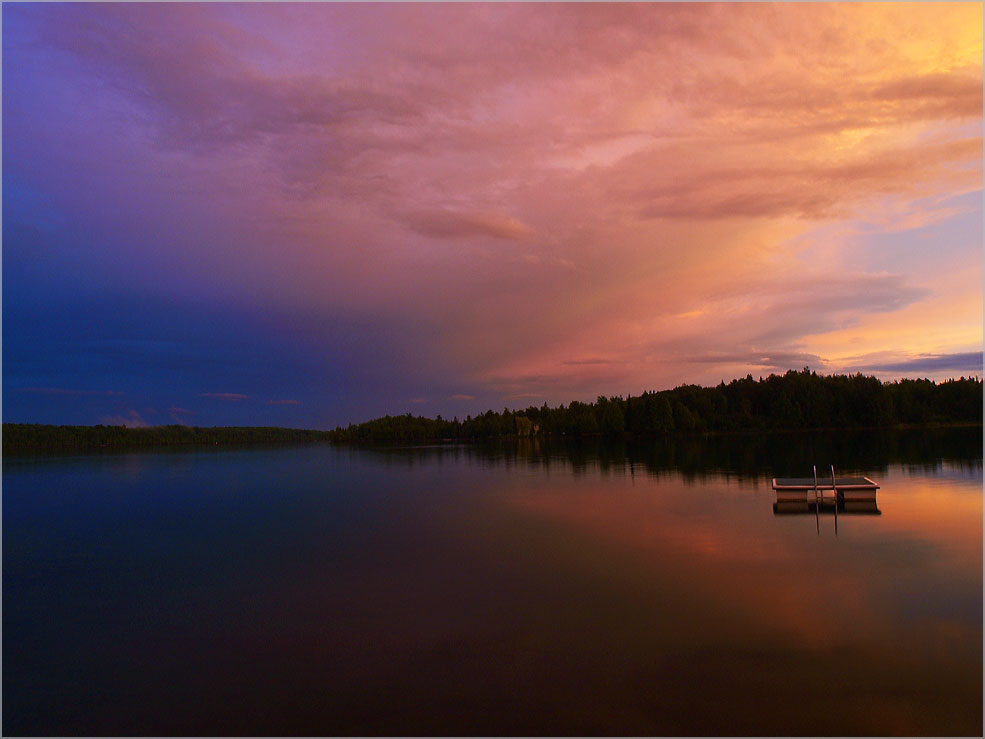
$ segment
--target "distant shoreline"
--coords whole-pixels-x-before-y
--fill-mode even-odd
[[[85,453],[109,451],[157,449],[172,447],[195,448],[293,444],[330,441],[329,432],[275,427],[195,427],[174,425],[134,428],[100,425],[84,426],[2,423],[2,455],[8,457],[70,452]]]
[[[982,425],[983,382],[975,377],[937,383],[927,380],[902,380],[887,384],[867,375],[819,375],[806,368],[755,380],[751,376],[710,387],[691,385],[633,396],[599,397],[594,404],[575,401],[552,408],[546,404],[498,413],[492,410],[463,420],[424,417],[407,414],[383,417],[326,431],[260,426],[203,427],[172,425],[137,428],[121,426],[79,426],[3,423],[3,456],[72,451],[92,451],[173,446],[220,446],[322,442],[349,444],[458,442],[518,438],[669,438],[732,434],[879,429],[934,428]]]
[[[529,438],[515,433],[491,437],[441,437],[398,440],[337,440],[332,438],[333,432],[302,429],[284,429],[276,427],[211,427],[163,426],[140,428],[130,428],[119,426],[72,426],[37,424],[3,423],[2,457],[17,457],[172,449],[177,450],[220,448],[273,447],[323,443],[349,447],[383,447],[395,444],[407,445],[432,444],[479,444],[532,438],[553,441],[603,440],[632,442],[662,439],[673,440],[692,438],[743,437],[760,435],[876,431],[926,430],[983,427],[983,421],[950,422],[905,423],[877,426],[853,426],[730,430],[730,431],[623,433],[614,436],[600,433],[560,434],[542,434]]]

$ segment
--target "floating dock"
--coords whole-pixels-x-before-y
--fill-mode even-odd
[[[829,479],[818,479],[816,464],[813,478],[773,478],[772,487],[776,494],[776,501],[773,505],[774,515],[815,513],[818,534],[820,534],[819,521],[820,512],[834,512],[835,534],[838,530],[838,514],[881,515],[876,499],[876,493],[880,486],[869,477],[836,477],[833,465]]]
[[[772,486],[776,494],[777,501],[812,501],[820,498],[839,499],[846,502],[853,501],[873,501],[880,486],[868,477],[841,477],[826,481],[809,478],[773,478]]]

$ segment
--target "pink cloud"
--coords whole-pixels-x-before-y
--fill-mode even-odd
[[[476,236],[487,236],[500,239],[520,240],[530,234],[531,228],[516,219],[502,214],[477,212],[463,213],[447,210],[437,210],[410,214],[404,219],[410,228],[424,235],[439,238],[456,238]]]

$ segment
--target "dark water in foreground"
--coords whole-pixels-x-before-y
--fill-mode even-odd
[[[5,460],[3,470],[3,734],[799,734],[982,734],[982,436],[977,429],[858,435],[743,437],[677,445],[601,445],[339,449],[326,446]],[[811,461],[877,479],[879,515],[839,515],[837,532],[832,514],[775,515],[770,476],[809,474]]]

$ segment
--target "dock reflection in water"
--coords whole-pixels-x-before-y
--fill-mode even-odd
[[[799,500],[778,500],[773,503],[773,515],[814,515],[816,533],[820,535],[820,519],[822,514],[832,515],[834,523],[834,534],[838,536],[838,517],[847,515],[880,516],[882,511],[878,508],[874,491],[869,499],[843,499],[840,495],[826,500],[819,498],[811,501]]]
[[[836,515],[881,515],[882,511],[878,507],[874,494],[871,500],[851,500],[834,502],[829,500],[820,503],[800,501],[776,501],[773,505],[773,511],[775,515],[829,514]]]

